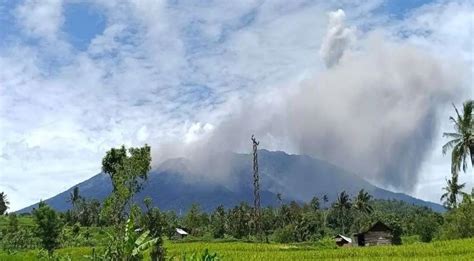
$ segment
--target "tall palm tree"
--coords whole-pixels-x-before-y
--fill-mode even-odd
[[[325,195],[327,194],[323,195],[323,198],[324,206],[326,206],[326,204],[329,200],[327,195]]]
[[[464,194],[461,190],[465,187],[465,183],[462,184],[458,184],[458,175],[456,174],[454,175],[453,175],[451,180],[447,180],[447,186],[442,189],[446,191],[440,198],[441,201],[445,200],[446,201],[442,204],[448,209],[457,208],[457,199],[459,195],[463,195]]]
[[[315,197],[312,198],[310,202],[311,209],[314,211],[316,211],[320,209],[320,203],[319,198],[315,196]]]
[[[9,202],[7,199],[7,195],[3,192],[1,192],[0,195],[0,215],[1,215],[5,214],[8,208]]]
[[[278,203],[279,203],[280,207],[281,207],[283,201],[282,198],[282,194],[281,193],[277,193],[276,195]]]
[[[80,194],[79,193],[79,189],[76,185],[76,188],[75,186],[72,192],[70,192],[70,193],[68,201],[69,202],[71,203],[73,208],[75,207],[77,203],[81,198]]]
[[[362,213],[369,214],[373,212],[373,208],[369,203],[372,198],[372,196],[367,192],[363,189],[361,189],[358,194],[353,205],[354,208]]]
[[[339,213],[340,222],[342,226],[342,233],[345,233],[345,228],[344,219],[346,211],[350,209],[352,205],[351,202],[349,195],[345,192],[347,191],[342,191],[339,195],[336,201],[333,206]]]
[[[447,133],[443,133],[443,137],[452,139],[446,143],[442,148],[443,154],[445,154],[448,150],[452,149],[451,160],[451,171],[453,175],[457,174],[462,169],[465,173],[468,166],[468,158],[470,155],[471,162],[471,166],[474,166],[474,116],[473,114],[474,100],[468,100],[463,105],[462,115],[453,103],[453,105],[457,116],[450,118],[454,125],[454,132]]]

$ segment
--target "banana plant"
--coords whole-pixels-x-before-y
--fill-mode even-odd
[[[125,255],[132,258],[130,260],[135,260],[136,258],[140,258],[145,251],[155,245],[158,239],[156,238],[150,239],[148,230],[139,235],[134,229],[133,226],[134,223],[132,218],[128,218],[126,225],[124,241],[125,242],[124,251]]]
[[[121,237],[117,240],[112,234],[108,234],[110,244],[106,248],[104,254],[99,255],[94,252],[91,256],[86,256],[91,260],[106,260],[129,261],[142,260],[144,252],[156,244],[159,238],[150,238],[148,230],[140,234],[140,231],[134,229],[134,222],[132,217],[126,221],[123,237]]]

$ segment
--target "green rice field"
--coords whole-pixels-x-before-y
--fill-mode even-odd
[[[326,245],[304,244],[295,245],[291,244],[276,244],[233,242],[179,242],[181,243],[167,241],[165,245],[167,250],[168,257],[172,260],[182,260],[183,255],[189,256],[193,253],[202,253],[204,249],[208,249],[212,252],[216,252],[221,260],[405,260],[409,259],[414,260],[474,260],[474,239],[466,239],[462,240],[439,241],[431,243],[417,243],[399,246],[379,246],[359,248],[337,248]],[[84,256],[91,253],[92,248],[82,247],[75,248],[64,248],[57,251],[60,255],[68,256],[73,260],[89,260]],[[0,260],[38,260],[37,251],[29,251],[27,252],[19,252],[11,254],[0,252]]]

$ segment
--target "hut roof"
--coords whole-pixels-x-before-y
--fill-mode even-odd
[[[339,234],[335,236],[336,239],[340,239],[344,240],[349,243],[352,243],[352,239],[349,237],[344,236],[344,235]]]
[[[180,228],[176,228],[176,232],[181,235],[188,235],[188,233],[182,229]]]
[[[377,222],[373,224],[370,228],[366,230],[356,234],[356,235],[360,234],[364,234],[370,231],[388,231],[392,232],[392,229],[388,226],[382,222],[381,221],[377,221]]]

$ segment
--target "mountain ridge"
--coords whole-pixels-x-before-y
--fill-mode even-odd
[[[377,199],[392,199],[401,200],[411,204],[429,207],[436,211],[445,211],[441,205],[415,198],[405,194],[392,192],[378,187],[360,177],[330,163],[305,155],[287,154],[286,152],[278,151],[259,150],[259,159],[262,206],[278,206],[277,193],[282,194],[285,201],[307,202],[314,196],[321,197],[327,195],[330,202],[334,201],[340,192],[345,191],[353,197],[360,189],[364,189]],[[221,204],[228,208],[236,205],[243,201],[253,203],[251,154],[245,154],[231,153],[225,156],[229,159],[228,165],[229,171],[227,181],[216,181],[217,176],[194,173],[189,160],[184,158],[169,159],[151,171],[142,191],[135,196],[134,201],[140,203],[148,196],[153,199],[154,204],[163,210],[185,211],[194,203],[199,203],[204,211],[211,211],[216,207]],[[64,211],[70,208],[70,203],[66,202],[70,191],[78,185],[81,194],[84,198],[103,200],[112,190],[110,179],[106,174],[100,173],[44,201],[57,210]],[[17,211],[19,213],[30,212],[37,203]],[[215,167],[214,163],[209,163],[209,169]],[[219,157],[214,161],[219,163]]]

